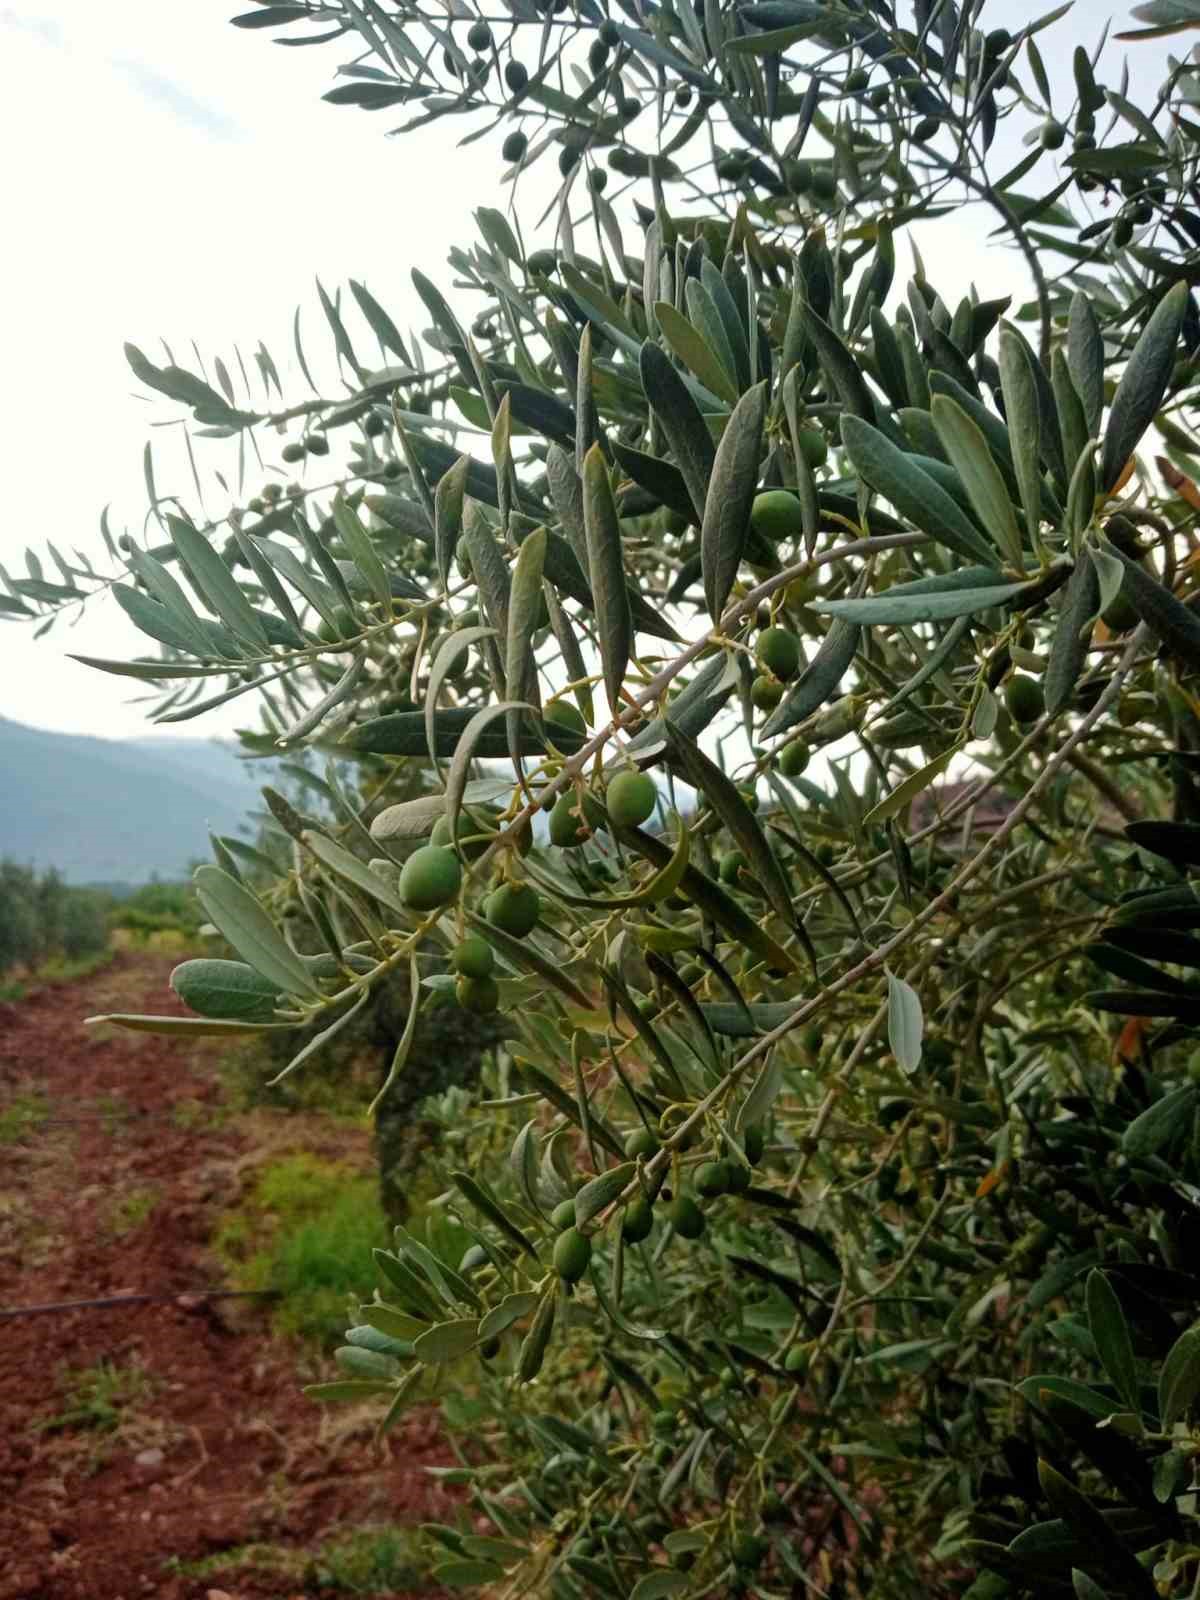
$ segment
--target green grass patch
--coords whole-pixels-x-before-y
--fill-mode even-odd
[[[314,1553],[266,1543],[253,1543],[234,1547],[194,1561],[170,1558],[163,1566],[172,1575],[197,1579],[210,1578],[234,1571],[289,1579],[330,1593],[384,1594],[425,1588],[427,1564],[420,1555],[414,1533],[392,1527],[367,1527],[333,1538]]]
[[[15,1003],[25,999],[35,990],[67,983],[89,976],[107,966],[113,961],[117,952],[112,947],[76,958],[56,957],[44,962],[24,978],[0,981],[0,1003]]]
[[[40,1127],[49,1115],[47,1103],[42,1096],[34,1094],[24,1094],[15,1096],[0,1112],[0,1146],[15,1144],[27,1133]]]
[[[140,1227],[149,1219],[159,1201],[159,1192],[155,1187],[147,1186],[126,1191],[115,1200],[109,1212],[108,1225],[110,1233],[116,1237],[122,1237]]]
[[[387,1244],[389,1230],[379,1205],[376,1177],[302,1153],[278,1159],[263,1168],[248,1196],[222,1220],[213,1243],[238,1287],[281,1291],[274,1318],[277,1331],[326,1344],[339,1338],[346,1325],[348,1306],[369,1297],[375,1277],[371,1250]]]
[[[69,1370],[65,1373],[66,1388],[60,1410],[33,1425],[40,1432],[82,1431],[111,1432],[118,1427],[127,1408],[150,1395],[155,1387],[153,1378],[136,1361],[124,1366],[102,1360],[93,1368]]]
[[[327,1589],[354,1594],[385,1594],[424,1587],[428,1564],[421,1556],[414,1535],[406,1530],[394,1528],[364,1528],[329,1542],[313,1558],[309,1581]]]

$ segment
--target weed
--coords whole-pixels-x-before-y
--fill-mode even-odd
[[[224,1126],[229,1118],[228,1108],[222,1105],[211,1104],[194,1097],[187,1097],[176,1102],[171,1113],[171,1120],[176,1127],[187,1130],[201,1130],[214,1131]]]
[[[309,1580],[322,1588],[354,1594],[388,1594],[423,1587],[428,1564],[422,1557],[413,1534],[403,1529],[385,1527],[359,1529],[324,1546],[313,1558]]]
[[[153,1187],[134,1188],[119,1197],[110,1210],[108,1224],[110,1232],[116,1237],[121,1237],[137,1229],[148,1219],[158,1202],[159,1192]]]
[[[164,1565],[165,1571],[180,1577],[203,1579],[234,1571],[288,1578],[331,1593],[382,1594],[416,1590],[425,1587],[421,1560],[414,1535],[407,1530],[387,1527],[367,1527],[333,1538],[312,1554],[262,1542],[240,1545],[190,1562],[172,1557]]]
[[[258,1573],[298,1576],[306,1559],[303,1554],[273,1545],[261,1543],[250,1543],[231,1547],[208,1556],[188,1561],[176,1556],[168,1558],[163,1564],[165,1571],[172,1575],[190,1578],[207,1578],[232,1570],[244,1569]]]
[[[116,948],[107,948],[101,951],[75,958],[55,957],[44,962],[23,979],[10,979],[0,982],[0,1003],[15,1003],[23,1000],[39,988],[56,986],[87,977],[110,964],[116,955]]]
[[[349,1298],[360,1298],[373,1273],[372,1249],[387,1243],[387,1228],[379,1206],[376,1180],[342,1164],[323,1161],[309,1155],[289,1155],[264,1166],[249,1196],[221,1222],[213,1246],[231,1269],[238,1287],[278,1289],[282,1296],[275,1314],[276,1331],[325,1342],[339,1334]]]
[[[23,1094],[15,1097],[0,1113],[0,1145],[14,1144],[26,1133],[41,1126],[48,1116],[48,1106],[42,1096],[34,1094]]]
[[[112,1432],[118,1427],[127,1408],[150,1395],[155,1387],[153,1378],[135,1361],[124,1367],[102,1360],[93,1368],[68,1370],[64,1375],[65,1389],[62,1410],[34,1424],[39,1432],[59,1432],[73,1430]]]

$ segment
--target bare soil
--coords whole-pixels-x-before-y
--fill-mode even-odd
[[[169,1010],[169,957],[124,951],[103,971],[0,1008],[0,1112],[41,1096],[43,1117],[0,1148],[0,1309],[134,1292],[179,1296],[167,1302],[0,1319],[0,1600],[199,1600],[316,1594],[306,1579],[224,1569],[216,1576],[182,1576],[177,1568],[253,1542],[310,1553],[335,1534],[366,1525],[402,1525],[445,1516],[451,1503],[424,1467],[450,1461],[432,1414],[414,1414],[378,1448],[371,1437],[377,1414],[316,1407],[299,1392],[302,1381],[332,1374],[327,1363],[273,1336],[265,1302],[193,1298],[194,1291],[222,1284],[207,1245],[220,1214],[235,1198],[266,1145],[356,1157],[371,1170],[366,1137],[319,1118],[275,1118],[265,1139],[262,1114],[223,1118],[215,1047],[82,1025],[89,1012]],[[66,1410],[74,1373],[105,1362],[138,1378],[114,1426],[38,1426]]]

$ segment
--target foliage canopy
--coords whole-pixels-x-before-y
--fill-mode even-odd
[[[156,543],[107,537],[117,598],[157,653],[98,666],[148,684],[166,721],[257,693],[263,709],[248,752],[322,751],[322,819],[265,790],[273,824],[256,848],[221,839],[196,891],[238,960],[194,963],[175,982],[196,1020],[119,1018],[166,1032],[238,1033],[320,1020],[331,1037],[394,971],[410,972],[414,1007],[392,1070],[401,1072],[420,1006],[502,1012],[513,1036],[485,1075],[481,1116],[457,1088],[442,1103],[455,1154],[441,1216],[419,1237],[400,1228],[323,1399],[378,1395],[388,1418],[436,1393],[464,1437],[461,1479],[495,1536],[440,1529],[439,1580],[555,1596],[1194,1593],[1200,1098],[1197,1076],[1200,624],[1195,615],[1198,63],[1173,58],[1157,101],[1137,107],[1080,43],[1061,83],[1041,52],[1066,7],[1013,33],[950,1],[788,0],[627,7],[509,0],[503,16],[336,0],[261,6],[234,20],[292,45],[345,41],[355,52],[328,99],[503,134],[508,175],[557,159],[554,248],[525,248],[534,220],[483,207],[446,290],[413,272],[431,326],[414,342],[363,284],[320,297],[342,388],[317,390],[296,319],[294,350],[310,396],[287,396],[269,350],[197,371],[129,349],[138,379],[179,406],[197,474],[212,440],[237,449],[231,508],[214,520],[150,487]],[[921,258],[901,285],[897,247],[909,227],[968,204],[1029,266],[1031,302],[944,300]],[[6,612],[47,618],[105,580],[56,552],[7,584]],[[1138,7],[1133,34],[1194,30],[1196,0]],[[271,482],[276,461],[307,465],[303,483]],[[292,1065],[319,1071],[319,1040]]]

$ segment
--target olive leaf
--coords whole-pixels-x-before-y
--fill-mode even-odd
[[[922,1056],[923,1016],[920,1000],[915,990],[904,980],[887,972],[887,1023],[890,1048],[902,1070],[910,1074],[918,1069]]]
[[[1157,581],[1115,547],[1106,541],[1101,547],[1102,554],[1118,559],[1124,571],[1122,590],[1138,614],[1171,654],[1193,669],[1200,668],[1200,618],[1165,586]]]
[[[995,552],[953,498],[903,451],[875,427],[855,415],[845,414],[841,420],[842,440],[850,460],[865,481],[900,511],[912,524],[967,560],[991,563]]]
[[[746,546],[750,514],[759,474],[763,427],[768,397],[766,383],[760,383],[743,395],[729,418],[716,453],[705,502],[701,531],[701,568],[706,601],[713,622],[720,621]]]
[[[269,640],[261,621],[220,556],[205,536],[182,518],[168,515],[167,524],[181,564],[200,598],[239,639],[253,648],[265,650],[269,647]]]
[[[1048,714],[1056,715],[1068,705],[1086,660],[1091,634],[1091,626],[1099,608],[1099,588],[1095,567],[1085,553],[1080,554],[1067,585],[1052,640],[1044,678],[1045,703]]]
[[[907,625],[916,623],[952,619],[987,610],[1010,601],[1032,589],[1030,582],[979,582],[978,578],[989,570],[976,568],[934,580],[916,580],[913,584],[897,585],[876,596],[810,603],[812,610],[864,626],[887,624]]]
[[[937,395],[930,404],[933,421],[950,461],[964,484],[976,514],[1011,566],[1020,570],[1022,562],[1022,543],[1014,512],[1001,474],[992,457],[982,432],[957,403],[943,395]]]
[[[424,711],[390,713],[356,725],[342,737],[338,748],[343,751],[395,756],[424,756],[429,749]],[[576,753],[587,740],[578,730],[546,718],[544,735],[532,726],[522,731],[520,749],[522,755],[536,755],[544,751],[547,737],[565,754]],[[433,718],[433,754],[444,757],[452,756],[466,727],[476,712],[476,707],[456,707],[437,710]],[[504,732],[488,729],[477,742],[476,753],[480,758],[502,758],[510,754]]]
[[[1139,1389],[1131,1337],[1124,1313],[1110,1278],[1104,1272],[1093,1269],[1086,1280],[1086,1302],[1089,1328],[1106,1373],[1126,1405],[1135,1412],[1140,1410]]]
[[[761,729],[761,738],[770,738],[786,731],[812,714],[832,698],[855,657],[860,635],[859,624],[836,617],[815,655]]]
[[[1180,1335],[1166,1355],[1159,1375],[1158,1398],[1160,1425],[1169,1430],[1191,1410],[1200,1391],[1200,1327],[1191,1327]]]
[[[302,842],[320,862],[332,872],[352,883],[370,897],[400,914],[404,914],[405,908],[397,893],[384,877],[327,836],[313,831],[306,831],[302,837]]]
[[[457,543],[462,531],[464,504],[469,457],[463,456],[438,480],[434,493],[435,556],[443,588],[448,589],[450,585],[450,570]]]
[[[659,328],[673,351],[691,372],[714,394],[731,403],[737,400],[737,390],[731,374],[700,331],[670,303],[658,300],[653,309]],[[694,280],[689,280],[688,289],[699,288]]]
[[[332,513],[336,529],[351,559],[381,607],[381,617],[386,621],[392,616],[392,595],[389,574],[374,544],[364,528],[356,512],[346,501],[344,494],[340,491],[333,501]]]
[[[759,881],[776,912],[790,925],[795,919],[791,887],[759,822],[732,780],[690,739],[668,718],[666,726],[670,762],[695,789],[704,796],[747,859],[748,868]]]
[[[999,367],[1013,468],[1018,486],[1030,544],[1036,549],[1043,509],[1043,494],[1040,458],[1042,427],[1040,415],[1040,393],[1032,365],[1033,359],[1027,345],[1008,324],[1002,324],[999,341]]]
[[[287,993],[309,996],[320,994],[303,962],[286,944],[257,898],[235,879],[218,867],[204,865],[197,868],[193,878],[196,891],[207,915],[228,942],[261,976]]]
[[[445,725],[445,714],[438,711],[437,704],[442,686],[460,660],[469,653],[472,646],[495,636],[496,630],[484,625],[457,630],[442,640],[432,660],[427,681],[423,722],[426,746],[436,771],[440,755],[453,752],[444,750],[440,734]],[[371,833],[378,838],[373,824]]]
[[[1087,436],[1099,437],[1104,404],[1104,384],[1105,354],[1103,337],[1092,301],[1084,291],[1078,290],[1072,298],[1069,315],[1067,349],[1068,370],[1083,409]]]
[[[1111,491],[1119,480],[1128,461],[1163,400],[1178,354],[1179,341],[1188,304],[1188,286],[1181,280],[1165,293],[1140,335],[1123,372],[1112,403],[1103,442],[1100,477],[1102,490]]]
[[[859,364],[835,331],[817,312],[811,304],[801,304],[800,311],[803,327],[816,346],[821,365],[832,379],[846,409],[847,416],[864,420],[868,424],[875,420],[875,407]]]
[[[463,1171],[451,1171],[450,1176],[451,1180],[469,1203],[495,1226],[520,1250],[537,1260],[536,1249],[529,1237],[513,1222],[495,1196],[475,1177]]]
[[[641,379],[646,397],[661,426],[687,487],[697,525],[702,521],[715,454],[712,437],[695,400],[661,348],[648,340],[642,345],[639,360]]]
[[[633,647],[633,622],[624,569],[624,558],[619,525],[606,462],[599,445],[593,445],[584,461],[583,500],[589,571],[597,622],[597,635],[609,704],[613,716],[620,710],[622,686]]]
[[[528,702],[519,700],[508,700],[483,707],[473,713],[463,730],[457,743],[447,772],[445,809],[451,840],[457,840],[459,816],[472,762],[480,752],[489,726],[502,716],[537,709]]]
[[[512,571],[506,648],[507,692],[510,699],[522,698],[536,706],[538,695],[533,642],[542,605],[542,576],[547,543],[547,530],[539,527],[521,543]]]

